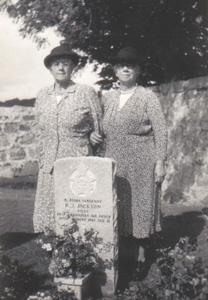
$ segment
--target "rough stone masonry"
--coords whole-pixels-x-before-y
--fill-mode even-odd
[[[172,203],[183,201],[183,203],[188,205],[201,204],[208,205],[208,120],[208,77],[200,77],[184,81],[172,82],[167,84],[163,84],[152,88],[157,94],[160,99],[163,110],[166,118],[168,130],[168,150],[167,175],[163,185],[163,200]],[[10,178],[18,176],[22,176],[37,175],[38,170],[37,155],[37,128],[35,120],[35,116],[34,99],[28,100],[19,100],[16,99],[4,102],[0,102],[0,177],[5,177]]]

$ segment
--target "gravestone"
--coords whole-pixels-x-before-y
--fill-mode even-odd
[[[63,225],[66,225],[70,218],[75,218],[81,235],[87,230],[93,229],[98,232],[98,236],[102,239],[103,246],[98,255],[104,260],[113,261],[111,268],[105,270],[106,279],[105,283],[101,286],[103,296],[114,294],[117,282],[118,273],[117,270],[118,248],[117,219],[117,197],[115,183],[115,175],[116,169],[115,162],[109,158],[91,157],[74,157],[61,159],[56,161],[54,169],[55,187],[55,203],[56,225],[56,233],[62,235],[63,233]]]

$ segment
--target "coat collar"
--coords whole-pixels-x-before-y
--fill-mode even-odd
[[[73,82],[72,83],[67,89],[65,94],[72,93],[74,93],[76,89],[77,84]],[[48,90],[48,94],[50,95],[55,94],[55,82],[53,85],[49,86]]]
[[[142,92],[143,93],[145,89],[145,88],[141,86],[137,86],[134,92],[131,97],[132,99],[132,97],[134,98],[140,96]],[[111,94],[114,99],[119,98],[119,97],[121,93],[120,94],[120,89],[115,89],[117,90],[113,90],[111,93]]]

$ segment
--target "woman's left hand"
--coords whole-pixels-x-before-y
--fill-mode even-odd
[[[95,131],[91,133],[90,136],[90,141],[93,146],[95,146],[97,144],[102,143],[102,136],[96,132]]]
[[[165,169],[165,165],[164,161],[157,161],[155,167],[154,173],[155,177],[155,181],[157,184],[161,184],[164,180],[164,178],[166,174]]]

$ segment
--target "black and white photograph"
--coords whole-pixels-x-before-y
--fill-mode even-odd
[[[208,4],[206,0],[0,0],[0,245],[0,300],[208,300],[208,294]]]

